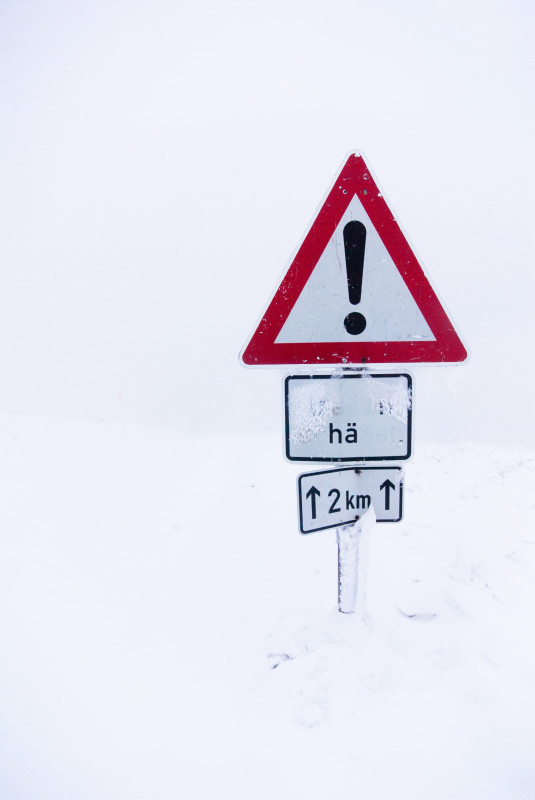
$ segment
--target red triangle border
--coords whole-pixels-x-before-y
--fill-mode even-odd
[[[287,365],[299,364],[310,366],[345,364],[459,363],[467,359],[467,351],[394,217],[361,154],[353,153],[348,158],[313,222],[288,270],[249,342],[242,353],[241,360],[246,366]],[[359,342],[297,343],[275,344],[276,339],[355,193],[361,202],[433,334],[436,341]]]

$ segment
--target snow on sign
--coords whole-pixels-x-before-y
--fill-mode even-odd
[[[335,527],[352,524],[362,516],[372,504],[378,522],[396,522],[402,519],[403,470],[399,467],[346,467],[341,469],[302,474],[298,479],[299,529],[304,534]]]
[[[241,355],[242,363],[249,366],[260,365],[299,364],[315,365],[328,364],[424,363],[461,362],[467,358],[467,352],[392,212],[386,202],[361,153],[351,153],[322,205],[257,327]]]
[[[309,375],[288,376],[285,381],[285,453],[289,461],[317,461],[340,462],[407,460],[411,454],[412,406],[412,380],[409,374],[386,374],[363,373],[359,374]]]

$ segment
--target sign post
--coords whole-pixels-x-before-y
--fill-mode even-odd
[[[364,587],[359,585],[359,575],[361,571],[360,556],[360,547],[364,536],[368,536],[375,523],[375,513],[372,505],[354,524],[337,528],[338,562],[338,610],[342,613],[349,614],[355,612],[358,601],[358,595],[364,596]],[[364,603],[359,603],[363,607]]]
[[[338,562],[338,610],[342,613],[354,613],[357,601],[359,554],[359,541],[361,533],[360,521],[356,521],[354,525],[337,528]]]
[[[240,356],[244,366],[299,365],[307,374],[288,376],[285,381],[285,457],[292,462],[348,462],[353,466],[301,475],[298,480],[299,529],[302,535],[337,527],[339,558],[339,611],[351,613],[357,593],[358,544],[365,524],[400,521],[403,509],[403,472],[399,466],[363,466],[367,462],[408,461],[412,446],[412,379],[409,373],[368,372],[369,365],[430,364],[463,363],[469,354],[378,184],[363,154],[355,151],[348,156]],[[337,372],[317,374],[328,365],[336,366]]]

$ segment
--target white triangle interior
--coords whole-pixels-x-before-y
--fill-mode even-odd
[[[435,338],[359,199],[355,194],[276,339],[276,343],[364,342],[435,341]],[[366,229],[366,239],[361,299],[357,305],[352,305],[349,299],[343,233],[344,226],[351,220],[361,221]],[[344,326],[344,318],[354,310],[365,316],[366,326],[363,332],[357,335],[348,334]]]

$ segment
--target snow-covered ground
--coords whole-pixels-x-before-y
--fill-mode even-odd
[[[0,800],[535,800],[535,651],[535,542],[533,469],[535,449],[533,343],[535,216],[532,80],[535,4],[519,0],[469,0],[441,5],[420,0],[271,0],[191,3],[174,0],[4,0],[0,5],[0,262]],[[376,526],[362,547],[361,606],[354,616],[338,614],[336,531],[298,535],[295,476],[310,469],[283,461],[279,370],[245,371],[237,357],[339,168],[350,150],[362,150],[472,356],[460,369],[409,365],[415,380],[414,459],[406,465],[404,522]]]
[[[337,612],[337,554],[335,530],[304,536],[298,535],[295,479],[300,467],[283,461],[281,441],[272,436],[208,436],[188,438],[170,429],[59,422],[4,416],[0,421],[2,503],[0,509],[0,797],[9,800],[174,800],[243,799],[318,800],[332,797],[389,800],[531,800],[535,795],[535,649],[533,631],[535,571],[535,453],[519,448],[415,442],[415,458],[406,465],[405,517],[402,523],[377,525],[371,533],[361,577],[367,596],[357,615],[342,615]]]

